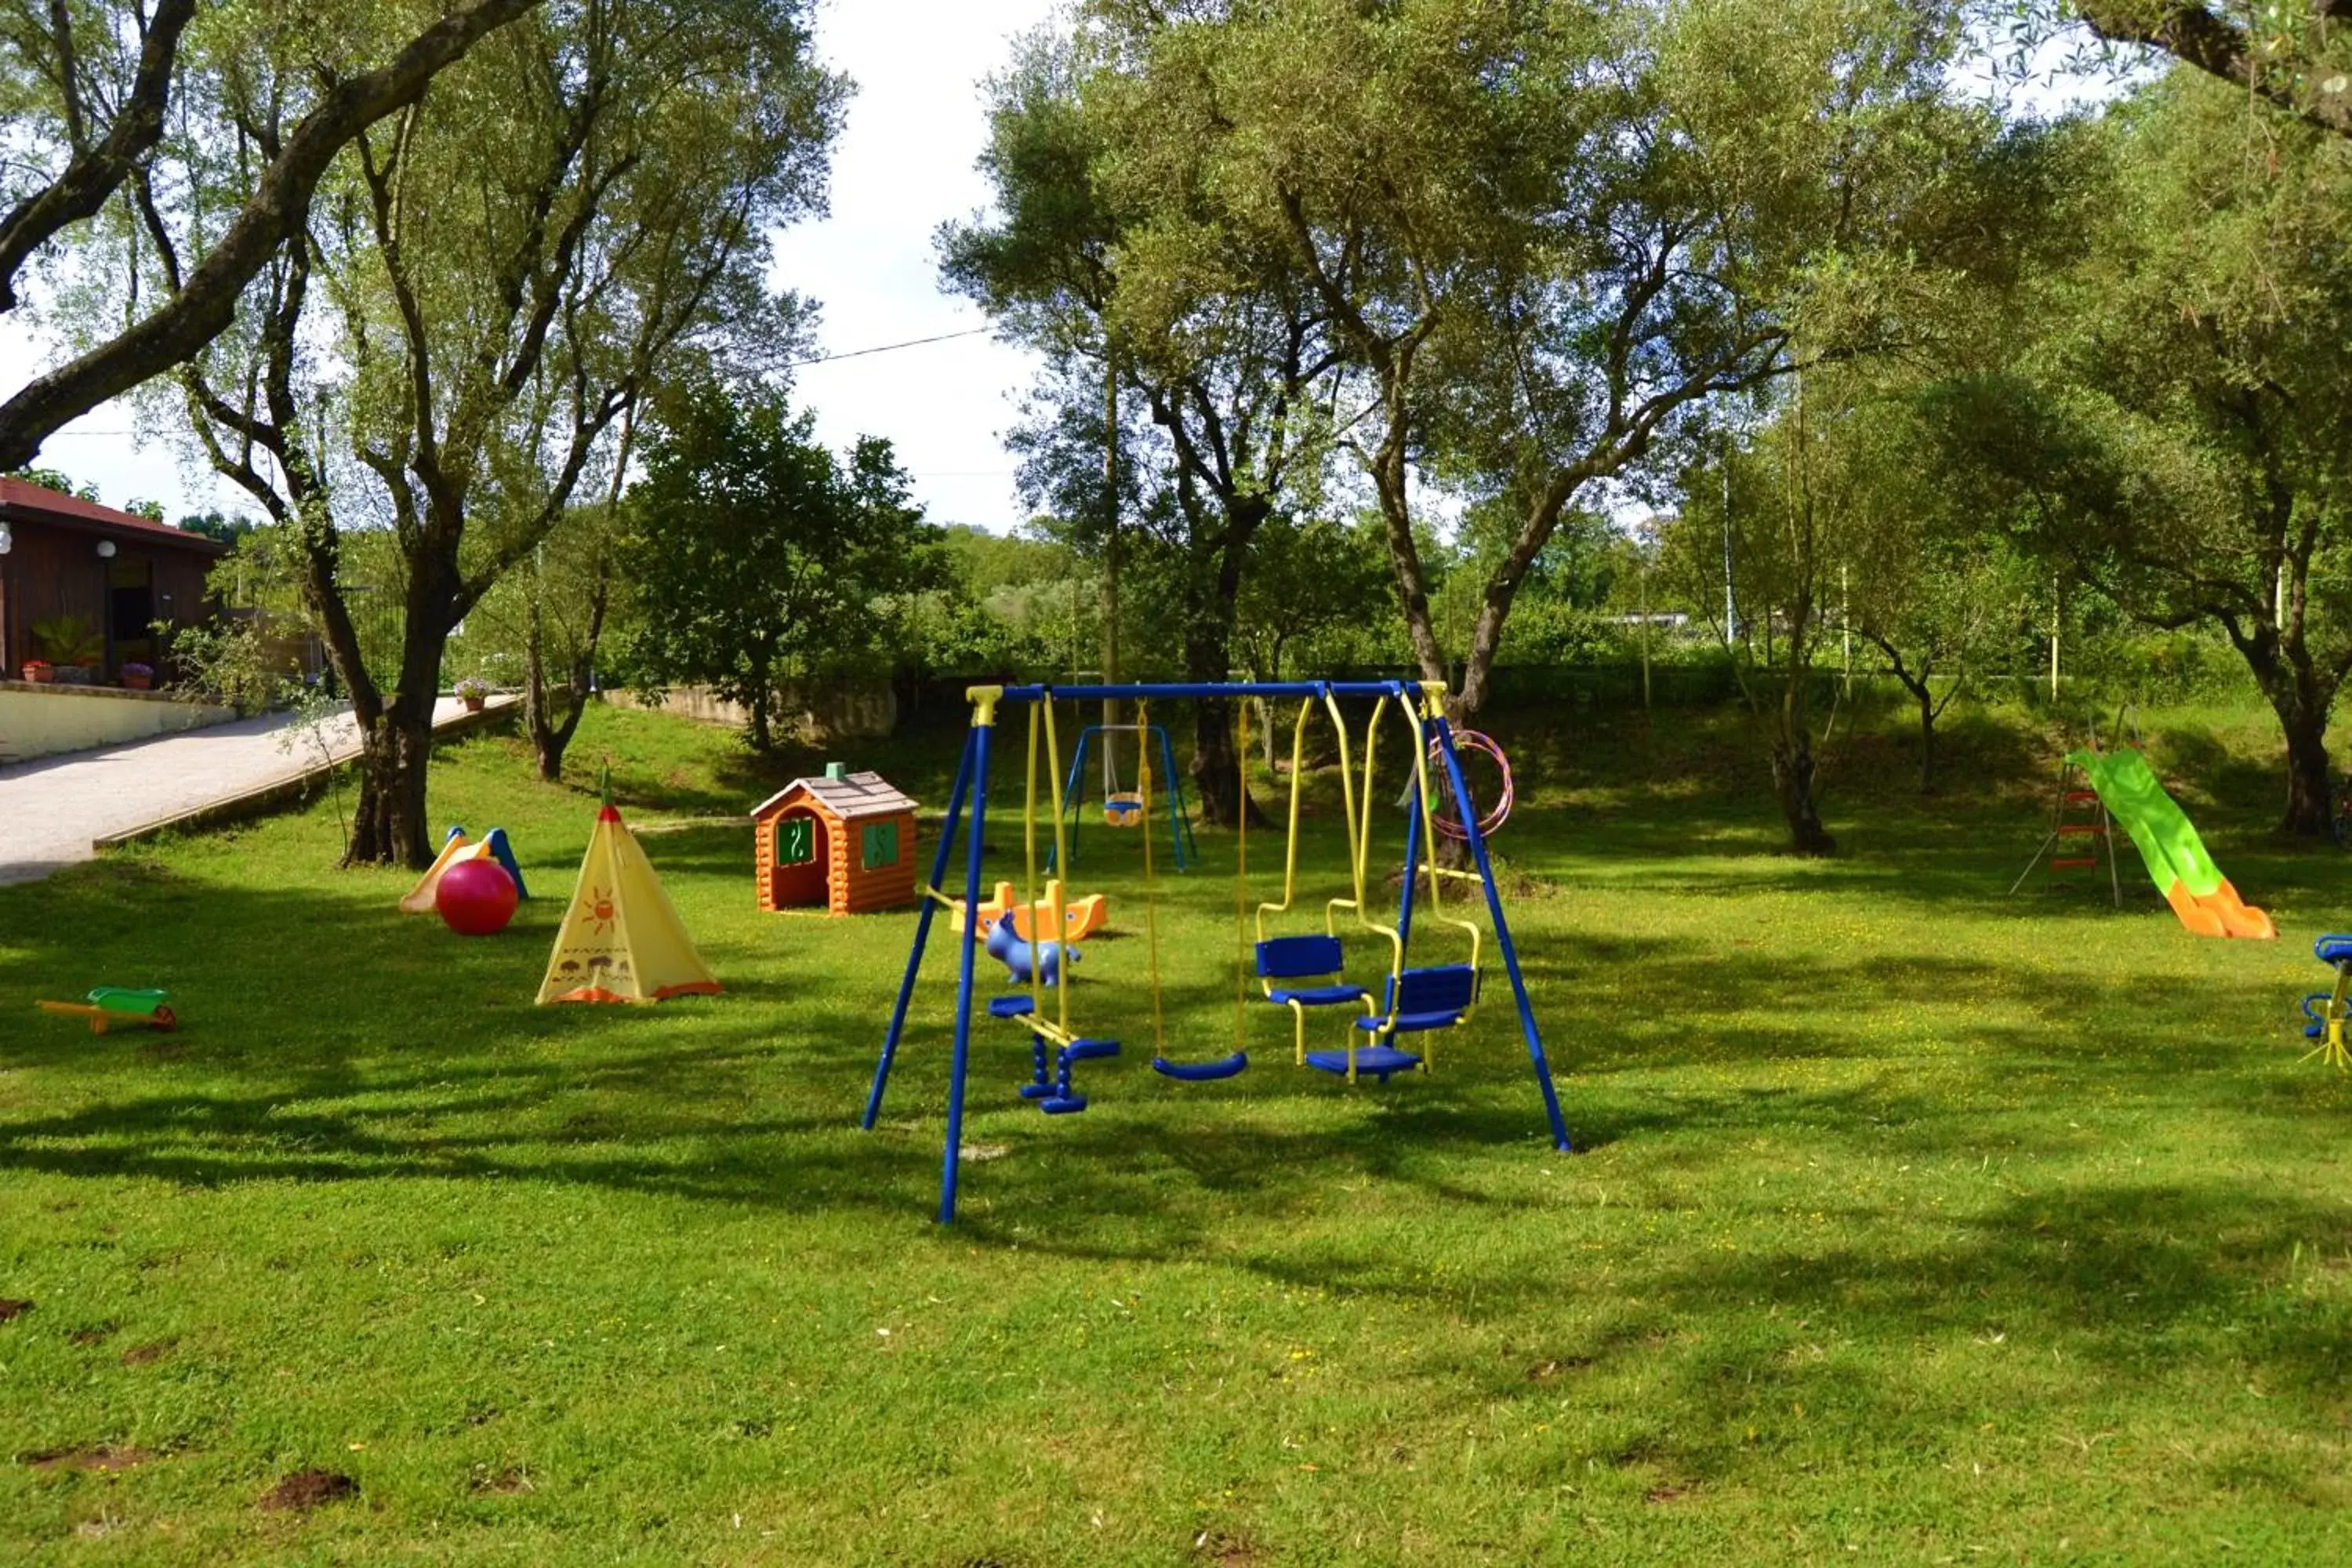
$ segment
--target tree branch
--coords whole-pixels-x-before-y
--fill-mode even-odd
[[[2329,90],[2326,84],[2308,97],[2294,89],[2294,72],[2283,72],[2261,58],[2247,34],[2201,3],[2147,4],[2146,0],[2074,0],[2076,10],[2094,33],[2111,41],[2135,44],[2163,51],[2204,72],[2244,89],[2324,131],[2352,139],[2352,90]],[[2322,22],[2348,9],[2338,0],[2321,0],[2312,8]]]
[[[364,128],[414,101],[438,72],[464,57],[482,37],[532,9],[540,0],[478,0],[421,32],[388,66],[335,83],[297,126],[262,174],[252,195],[182,289],[155,312],[111,340],[24,386],[0,406],[0,470],[23,467],[36,458],[46,437],[87,411],[192,357],[231,323],[241,292],[284,241],[301,231],[317,184],[340,150]]]
[[[69,16],[64,0],[52,0],[53,36],[59,58],[60,89],[74,155],[58,179],[22,200],[0,222],[0,314],[13,310],[19,303],[15,286],[18,273],[33,253],[68,225],[94,216],[161,139],[180,37],[195,12],[195,0],[161,0],[146,28],[131,88],[103,138],[94,146],[83,146],[86,131]],[[0,462],[0,468],[19,466],[26,458]]]

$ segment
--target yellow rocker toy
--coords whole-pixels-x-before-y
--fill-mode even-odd
[[[1062,940],[1076,942],[1108,926],[1108,906],[1105,895],[1097,893],[1066,903],[1061,880],[1049,878],[1036,907],[1045,910],[1049,927],[1054,923],[1052,912],[1059,910]],[[1032,910],[1020,904],[1009,879],[997,882],[993,897],[980,905],[981,931],[992,931],[999,918],[1009,910],[1013,915],[1015,933],[1024,943],[1036,941]],[[951,930],[961,934],[965,925],[964,900],[949,900]]]

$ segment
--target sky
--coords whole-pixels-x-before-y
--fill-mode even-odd
[[[931,242],[937,226],[986,205],[989,192],[973,165],[986,133],[979,82],[1008,59],[1013,38],[1047,18],[1054,0],[822,0],[817,26],[820,57],[857,83],[834,156],[829,216],[783,231],[775,240],[773,281],[822,302],[818,352],[835,354],[986,327],[977,308],[940,292]],[[819,436],[836,449],[866,434],[892,439],[931,521],[1010,530],[1022,517],[1000,433],[1012,424],[1034,365],[1029,354],[980,335],[804,367],[796,373],[796,398],[817,411]],[[214,509],[252,510],[237,492],[191,464],[167,431],[141,439],[128,405],[108,404],[51,437],[37,462],[97,488],[107,504],[160,500],[170,516]],[[0,386],[16,387],[61,356],[13,317],[0,317]]]

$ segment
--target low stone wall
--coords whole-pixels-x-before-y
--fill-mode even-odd
[[[772,721],[778,731],[812,744],[884,738],[894,732],[898,716],[897,695],[887,683],[870,686],[786,687],[780,692]],[[647,704],[626,690],[607,690],[604,696],[617,706],[652,708],[705,722],[746,729],[751,721],[747,707],[719,699],[700,688],[681,688],[669,690],[661,704]]]
[[[169,694],[94,687],[0,681],[0,763],[129,742],[229,721],[237,716],[232,709],[188,701]]]

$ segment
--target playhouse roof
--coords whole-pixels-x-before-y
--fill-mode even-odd
[[[751,815],[755,820],[768,815],[797,792],[805,792],[831,815],[845,821],[866,817],[910,813],[917,810],[917,803],[887,783],[877,772],[852,773],[844,778],[806,777],[796,780],[756,807]]]

